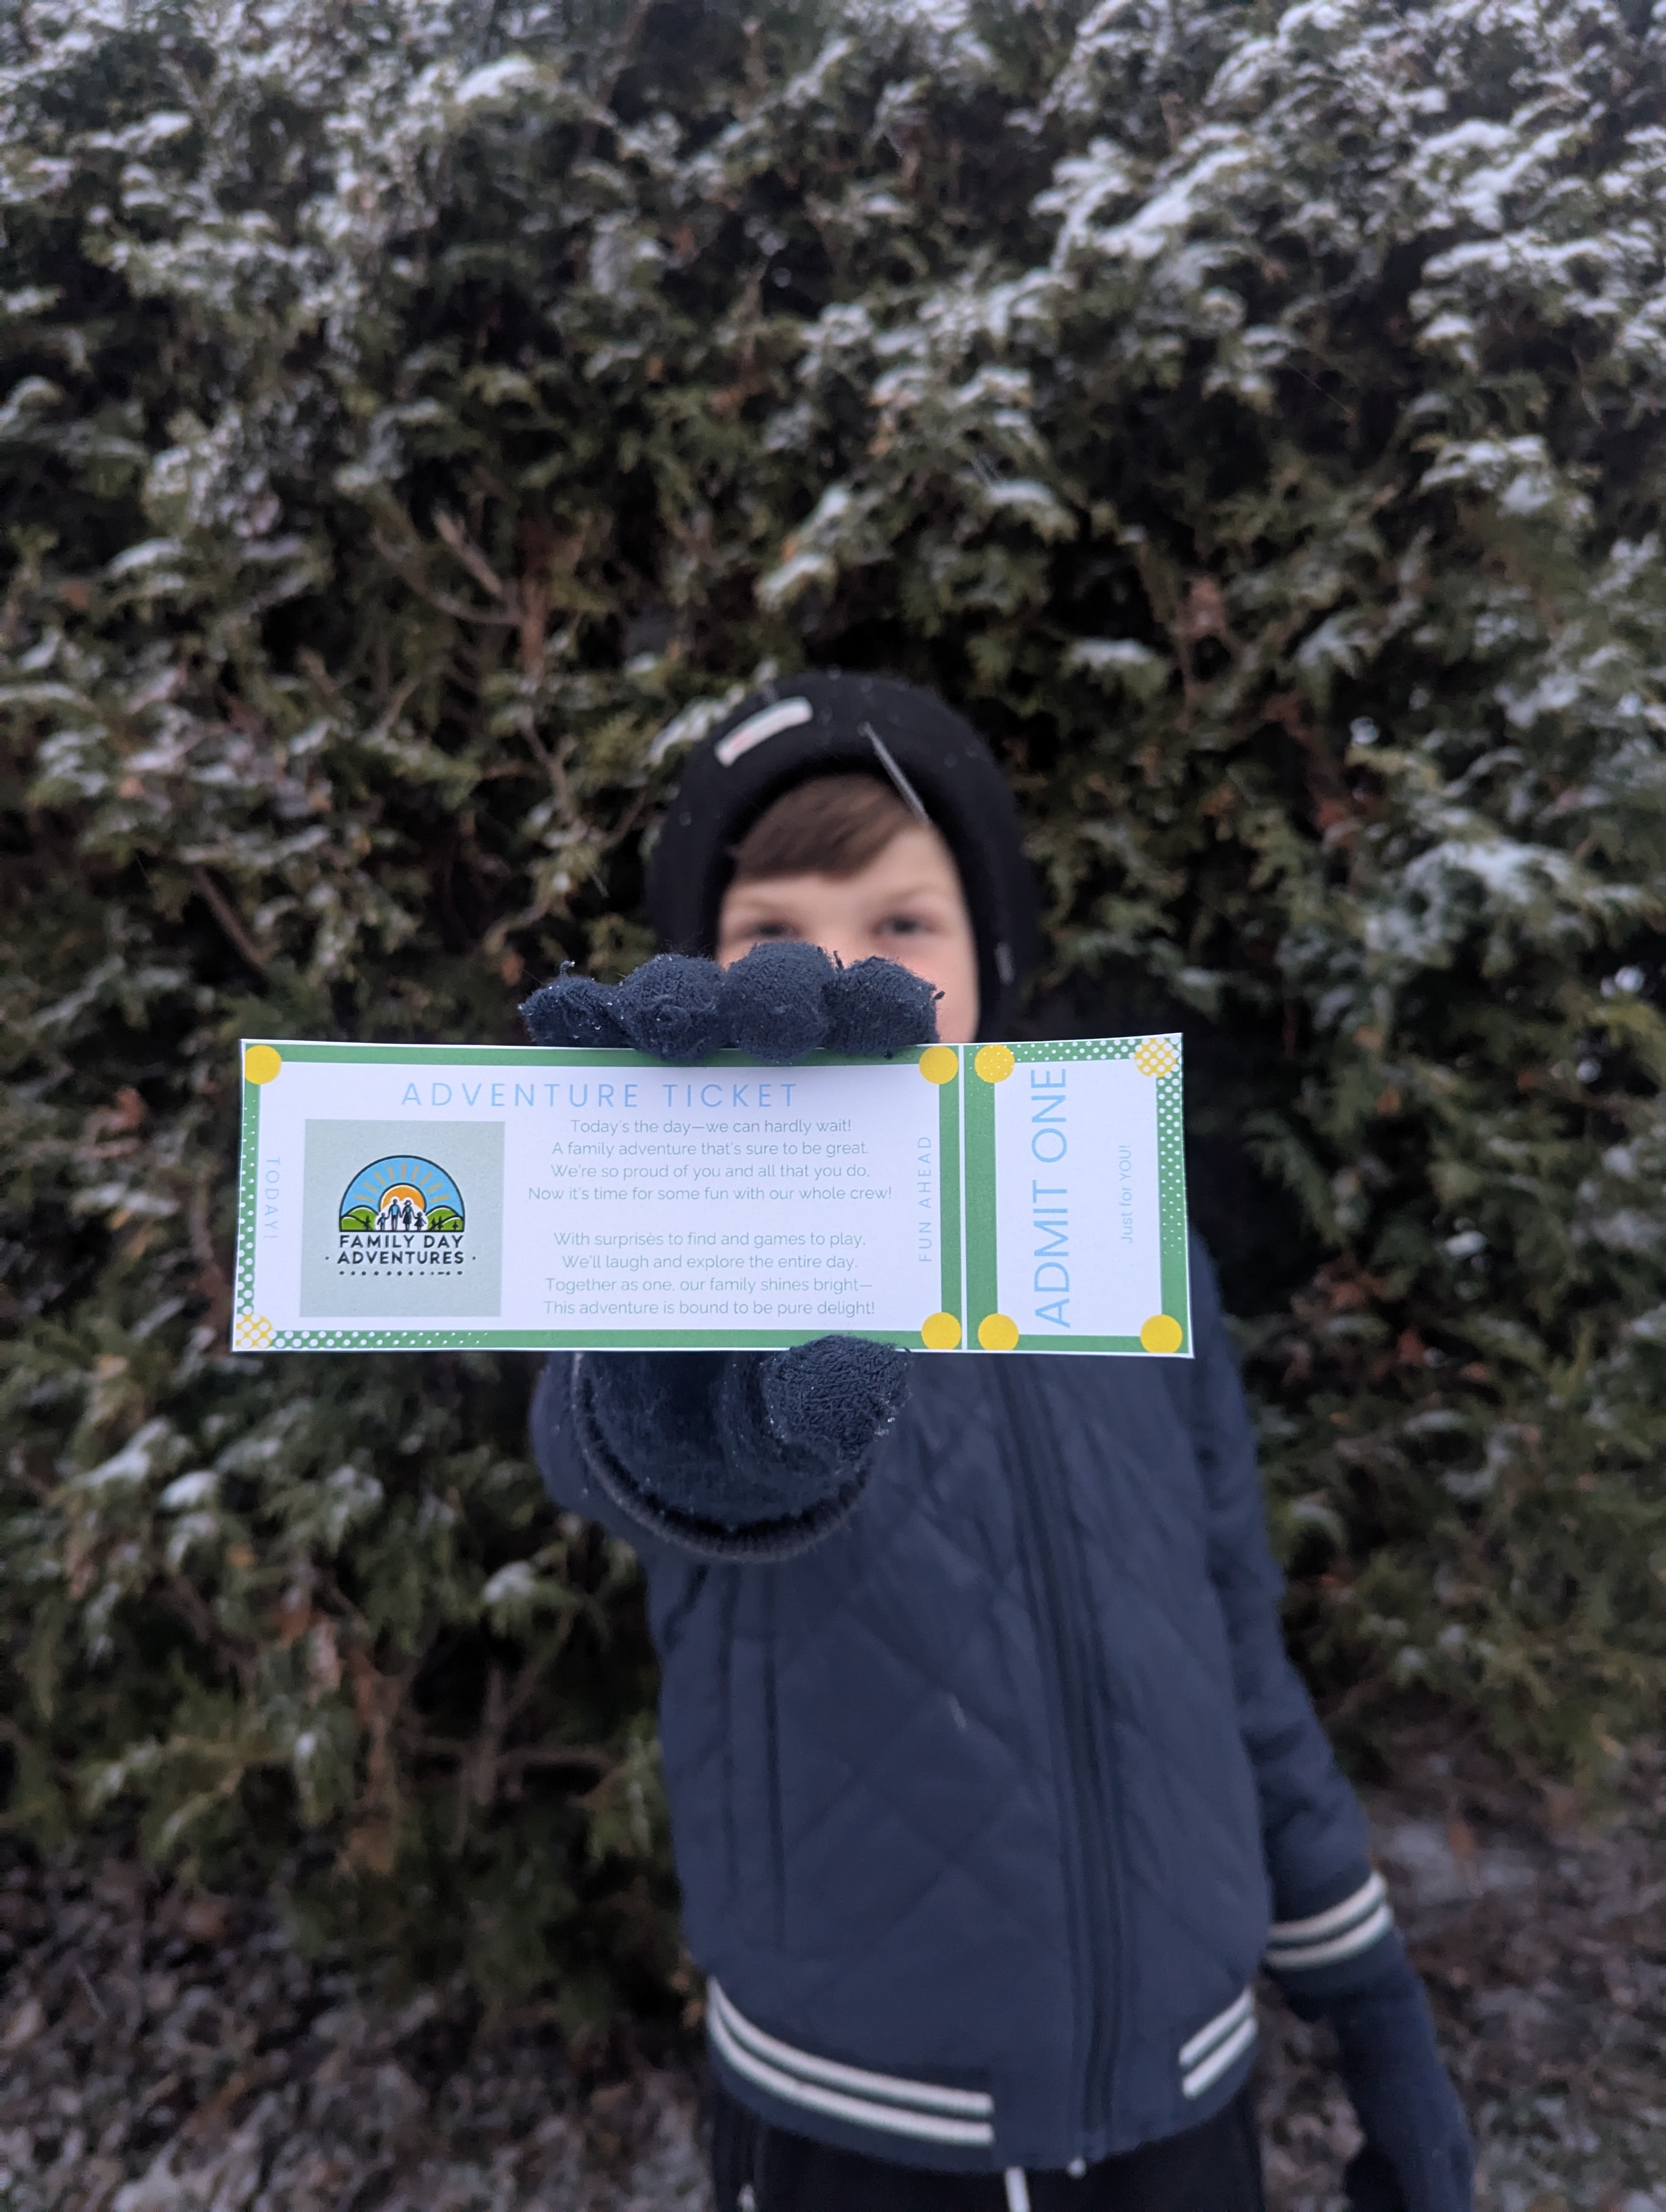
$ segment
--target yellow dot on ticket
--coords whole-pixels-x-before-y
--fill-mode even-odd
[[[1144,1350],[1152,1353],[1171,1353],[1178,1350],[1183,1340],[1183,1328],[1178,1320],[1164,1312],[1147,1318],[1140,1330],[1140,1341]]]
[[[992,1044],[982,1047],[976,1054],[974,1065],[977,1075],[987,1083],[994,1084],[1003,1081],[1010,1076],[1015,1065],[1014,1056],[1011,1049],[1004,1044]]]
[[[921,1334],[927,1349],[945,1350],[957,1348],[961,1340],[961,1324],[956,1316],[946,1311],[939,1311],[928,1316],[921,1325]]]
[[[264,1085],[278,1076],[283,1063],[280,1053],[270,1044],[257,1044],[249,1048],[245,1055],[244,1073],[247,1080],[257,1085]]]
[[[1172,1042],[1165,1037],[1155,1036],[1144,1039],[1135,1047],[1132,1055],[1134,1065],[1141,1073],[1153,1079],[1158,1079],[1173,1073],[1179,1064],[1179,1055]]]
[[[1009,1316],[998,1312],[985,1316],[980,1323],[977,1333],[980,1346],[987,1351],[1005,1351],[1012,1349],[1018,1343],[1020,1332],[1017,1322]]]
[[[958,1054],[947,1046],[933,1046],[922,1052],[918,1063],[919,1072],[927,1082],[939,1085],[952,1082],[958,1074],[959,1066]]]

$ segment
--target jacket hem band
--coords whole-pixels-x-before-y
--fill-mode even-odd
[[[1258,2034],[1252,1990],[1246,1988],[1237,2000],[1194,2035],[1178,2052],[1182,2094],[1190,2100],[1201,2096],[1256,2043]]]
[[[734,2072],[777,2099],[866,2128],[926,2141],[970,2147],[994,2144],[994,2100],[985,2092],[962,2090],[873,2072],[821,2058],[768,2034],[746,2020],[714,1980],[708,1984],[708,2028],[714,2050]]]

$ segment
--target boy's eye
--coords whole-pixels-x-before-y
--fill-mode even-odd
[[[799,933],[791,925],[780,921],[765,921],[756,924],[750,933],[754,940],[778,940],[795,938]]]
[[[879,926],[880,933],[907,935],[926,933],[928,925],[921,918],[906,915],[899,915],[890,917]]]

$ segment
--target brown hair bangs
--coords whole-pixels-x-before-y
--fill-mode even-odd
[[[768,806],[733,848],[733,882],[754,882],[806,874],[846,878],[855,875],[876,860],[899,833],[921,825],[899,795],[887,783],[859,773],[817,777],[795,787]]]

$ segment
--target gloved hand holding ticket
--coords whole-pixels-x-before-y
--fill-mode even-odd
[[[725,1050],[692,1066],[626,1048],[398,1046],[251,1040],[242,1046],[244,1109],[234,1348],[239,1351],[785,1347],[837,1332],[913,1350],[1190,1354],[1178,1038],[1157,1036],[1073,1042],[907,1046],[888,1057],[817,1051],[788,1066]]]

